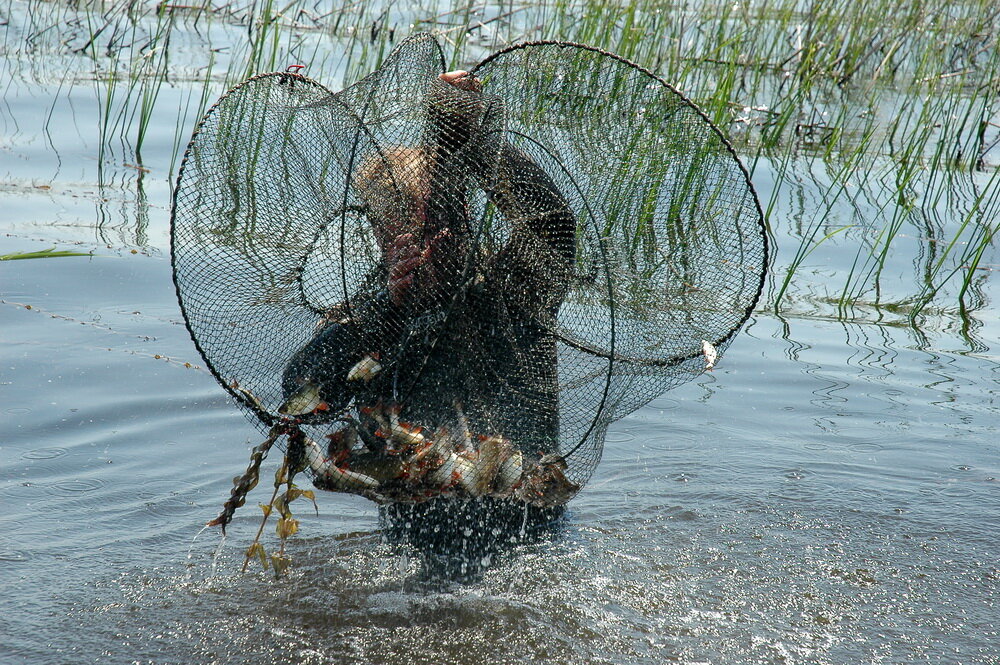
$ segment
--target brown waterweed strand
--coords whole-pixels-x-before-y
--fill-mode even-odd
[[[224,504],[222,512],[214,519],[207,523],[207,526],[221,526],[224,535],[227,526],[231,522],[236,510],[245,504],[247,494],[258,484],[260,468],[270,449],[281,436],[286,434],[290,436],[299,429],[293,424],[282,422],[272,427],[266,440],[252,450],[248,467],[242,475],[234,478],[234,485],[229,498]]]

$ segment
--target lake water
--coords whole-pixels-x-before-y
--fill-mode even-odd
[[[839,320],[823,295],[857,251],[850,237],[836,238],[810,259],[797,277],[796,297],[776,315],[770,308],[757,312],[714,371],[662,396],[610,428],[601,464],[558,531],[493,563],[480,579],[461,582],[426,578],[415,558],[380,541],[375,505],[361,498],[322,493],[318,516],[301,507],[302,531],[290,540],[291,572],[281,581],[255,567],[241,575],[242,554],[260,521],[250,506],[238,512],[225,541],[202,525],[215,516],[260,436],[206,371],[184,327],[171,283],[168,246],[169,186],[178,136],[188,136],[195,118],[176,119],[195,85],[165,87],[143,150],[147,172],[138,171],[119,144],[99,163],[98,96],[85,71],[28,71],[13,49],[14,27],[8,27],[0,157],[0,254],[51,248],[93,252],[93,256],[0,262],[0,585],[5,599],[0,621],[0,663],[665,663],[996,663],[1000,658],[1000,321],[997,316],[996,249],[988,249],[976,308],[965,318],[942,306],[916,326],[870,314]],[[781,196],[773,217],[780,271],[797,245],[802,202],[818,197],[823,184],[806,180]],[[903,291],[915,264],[905,255],[891,263],[885,288]],[[763,162],[753,177],[765,202],[774,186],[774,172]],[[263,485],[247,502],[267,501]]]

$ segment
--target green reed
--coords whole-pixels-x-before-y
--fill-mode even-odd
[[[328,8],[303,0],[263,0],[245,5],[151,4],[120,1],[71,3],[28,0],[26,38],[32,49],[76,58],[78,70],[90,72],[99,109],[99,160],[103,164],[119,140],[139,157],[157,113],[173,113],[175,151],[183,145],[193,120],[226,88],[255,73],[303,64],[305,73],[335,89],[373,70],[412,26],[439,31],[449,64],[467,67],[489,50],[519,39],[558,39],[588,43],[620,54],[657,73],[693,99],[731,138],[753,173],[767,163],[777,185],[764,203],[779,249],[773,307],[787,307],[807,264],[832,242],[853,247],[854,258],[833,289],[838,317],[849,316],[856,302],[899,308],[901,297],[914,316],[946,292],[951,306],[965,307],[978,267],[994,243],[1000,187],[996,178],[1000,73],[1000,8],[991,0],[897,4],[831,0],[693,1],[541,0],[484,7],[470,1],[425,0],[404,6],[368,0]],[[907,296],[883,297],[884,275],[913,227],[927,237],[920,279]],[[778,218],[781,198],[793,192],[804,164],[822,171],[821,195],[800,225],[777,237],[790,224]],[[162,109],[163,84],[188,86],[187,100],[176,109]],[[928,209],[946,221],[920,230]],[[202,46],[178,51],[179,35]],[[25,66],[36,68],[38,59],[24,57]],[[172,180],[176,155],[167,170]]]

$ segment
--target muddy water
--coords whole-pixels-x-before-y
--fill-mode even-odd
[[[356,497],[321,495],[318,516],[301,508],[302,530],[291,542],[292,571],[280,582],[257,568],[240,575],[239,564],[258,522],[252,507],[239,512],[226,540],[200,527],[215,514],[259,436],[203,368],[183,326],[170,280],[167,244],[169,181],[178,120],[165,112],[146,141],[144,172],[121,154],[97,166],[97,103],[92,86],[13,79],[4,97],[5,146],[0,155],[0,253],[57,248],[93,252],[95,256],[0,262],[0,584],[0,663],[662,663],[992,663],[1000,659],[997,596],[1000,589],[1000,410],[997,406],[1000,328],[995,309],[997,290],[986,274],[978,287],[983,304],[965,319],[944,310],[914,328],[895,321],[838,322],[820,295],[831,275],[847,269],[856,249],[847,238],[831,242],[800,275],[801,296],[782,313],[758,312],[715,371],[667,394],[612,427],[601,464],[559,530],[492,563],[482,578],[460,582],[427,578],[412,554],[381,542],[374,505]],[[807,183],[797,196],[781,197],[774,219],[779,248],[796,248],[797,202],[819,193]],[[754,176],[765,200],[773,184],[766,163]],[[176,112],[190,89],[163,90]],[[908,260],[899,258],[895,275],[913,270]],[[248,503],[267,500],[262,486]]]

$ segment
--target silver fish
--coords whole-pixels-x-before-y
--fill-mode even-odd
[[[504,440],[506,444],[506,448],[500,464],[495,483],[496,489],[498,494],[505,496],[510,492],[521,482],[523,474],[523,455],[519,449],[508,441]]]
[[[315,483],[319,488],[361,494],[367,496],[374,494],[378,490],[380,485],[378,481],[370,476],[339,467],[326,457],[318,444],[308,437],[303,437],[305,444],[305,454],[307,462],[316,475]]]
[[[278,413],[284,415],[302,415],[309,414],[314,412],[325,404],[320,395],[318,386],[307,380],[303,384],[297,391],[288,397],[285,401],[278,409]]]
[[[382,371],[382,366],[379,362],[377,355],[367,355],[348,371],[347,377],[347,381],[355,381],[362,380],[369,383],[374,377]]]
[[[712,370],[714,367],[718,357],[717,349],[709,342],[705,340],[702,340],[702,351],[706,361],[705,370]]]

